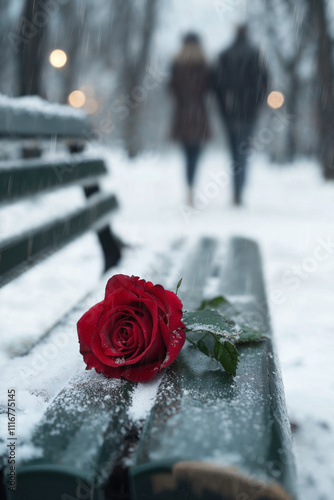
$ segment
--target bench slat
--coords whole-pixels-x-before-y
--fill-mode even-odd
[[[183,278],[179,294],[184,306],[184,309],[192,310],[198,307],[202,299],[203,293],[203,288],[205,287],[208,277],[213,273],[212,262],[217,245],[217,241],[211,238],[204,237],[199,240],[192,248],[188,250],[180,277]]]
[[[21,463],[17,473],[17,490],[10,499],[25,499],[43,500],[47,498],[56,500],[64,498],[101,498],[100,488],[106,483],[115,462],[124,449],[124,444],[131,433],[131,424],[127,412],[131,399],[133,385],[125,381],[106,379],[93,373],[88,380],[85,372],[83,376],[75,376],[49,407],[32,438],[32,444],[43,451],[42,458],[31,459],[28,464]],[[28,491],[32,497],[27,496]]]
[[[205,357],[191,346],[186,345],[160,385],[155,406],[145,427],[137,450],[136,463],[130,470],[132,498],[137,500],[162,499],[231,499],[239,498],[285,500],[294,498],[294,463],[292,457],[289,424],[285,409],[283,387],[271,340],[260,343],[238,346],[241,357],[236,378],[232,379],[215,361]],[[263,278],[257,246],[252,241],[236,238],[230,243],[225,264],[207,260],[206,267],[207,278],[215,274],[215,269],[222,268],[220,290],[239,298],[238,308],[248,317],[259,317],[259,302],[264,295]],[[202,280],[198,280],[198,273],[203,274],[203,270],[190,261],[183,275],[188,276],[192,268],[193,275],[191,281],[184,279],[179,293],[186,309],[188,305],[188,289],[194,288],[191,294],[200,296],[203,288]],[[269,322],[266,309],[261,309],[260,320],[268,332]]]
[[[77,158],[73,155],[67,160],[56,161],[36,160],[28,160],[22,161],[17,164],[8,164],[3,167],[0,164],[0,204],[7,203],[42,192],[61,188],[66,185],[75,184],[90,184],[100,176],[107,172],[103,159]]]
[[[55,220],[38,228],[1,243],[0,250],[0,286],[2,286],[12,278],[12,272],[15,271],[15,275],[19,275],[38,260],[40,260],[81,234],[88,229],[101,222],[102,218],[112,210],[116,208],[118,204],[115,196],[110,194],[98,193],[89,199],[87,205],[81,209],[63,218]]]
[[[6,96],[1,96],[0,101],[0,136],[7,137],[52,137],[85,138],[90,137],[91,133],[91,126],[88,117],[83,111],[72,108],[67,105],[52,104],[35,96],[34,97],[10,98]]]

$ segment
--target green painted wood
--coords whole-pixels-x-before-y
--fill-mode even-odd
[[[208,358],[188,344],[168,372],[159,388],[155,406],[145,426],[136,454],[135,465],[130,468],[132,500],[207,499],[233,500],[238,499],[284,500],[296,498],[294,461],[291,450],[291,438],[279,368],[272,344],[269,339],[262,343],[239,346],[241,357],[236,378],[232,378],[215,361]],[[256,320],[270,335],[270,328],[259,251],[254,242],[240,238],[232,239],[223,258],[219,253],[212,259],[202,249],[187,260],[180,295],[186,309],[201,304],[204,281],[213,277],[220,282],[218,290],[237,300],[238,307],[247,320]],[[205,255],[205,272],[202,266]],[[207,239],[205,246],[211,245]]]
[[[98,223],[104,216],[117,207],[117,201],[114,195],[100,193],[93,196],[89,199],[86,206],[63,218],[57,219],[38,228],[27,232],[12,239],[2,242],[0,248],[0,287],[10,280],[13,272],[17,275],[23,272],[27,267],[32,265],[45,257]]]
[[[104,491],[108,486],[109,476],[117,459],[125,452],[132,425],[128,417],[127,410],[131,400],[131,395],[134,385],[126,381],[106,379],[102,376],[84,373],[73,378],[51,404],[41,422],[34,430],[31,443],[39,449],[39,457],[26,461],[21,460],[17,468],[17,491],[8,495],[8,500],[70,500],[86,498],[92,500],[105,499]]]
[[[100,176],[106,173],[106,168],[103,160],[99,159],[83,158],[79,155],[73,155],[64,161],[29,160],[0,164],[0,204],[6,203],[47,191],[61,188],[71,184],[86,184],[91,183]]]
[[[85,138],[89,139],[92,133],[90,121],[85,113],[81,110],[74,109],[67,105],[52,104],[37,97],[10,98],[6,97],[0,99],[0,137],[40,137]]]

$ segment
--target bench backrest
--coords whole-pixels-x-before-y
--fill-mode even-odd
[[[91,134],[91,126],[86,114],[83,111],[75,109],[65,105],[53,104],[46,101],[37,96],[14,98],[0,95],[0,137],[24,138],[33,137],[41,137],[84,138],[88,139]]]
[[[104,161],[99,158],[89,158],[79,154],[73,154],[64,159],[23,159],[0,162],[0,206],[75,184],[82,186],[89,201],[85,206],[65,216],[56,218],[36,228],[31,229],[19,235],[0,242],[0,287],[48,255],[91,228],[99,231],[99,238],[105,254],[106,268],[117,261],[119,253],[114,244],[110,231],[101,228],[106,225],[104,217],[117,206],[116,197],[112,194],[99,192],[98,179],[107,172]],[[90,127],[85,114],[72,109],[68,106],[54,105],[47,103],[36,97],[15,99],[0,96],[0,136],[13,138],[32,137],[50,138],[59,137],[85,140],[90,135]]]

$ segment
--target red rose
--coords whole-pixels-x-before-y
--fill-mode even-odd
[[[107,283],[104,300],[94,306],[83,315],[77,324],[80,350],[88,369],[94,369],[107,377],[118,378],[123,377],[134,382],[141,382],[148,381],[164,368],[170,365],[177,357],[185,341],[185,327],[182,321],[182,303],[175,293],[164,289],[161,285],[154,285],[138,278],[119,274],[112,277]]]

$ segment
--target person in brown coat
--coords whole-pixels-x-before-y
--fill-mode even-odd
[[[205,98],[210,89],[210,70],[203,51],[201,47],[199,37],[194,33],[188,33],[183,40],[183,45],[180,51],[174,59],[171,70],[171,78],[169,83],[169,87],[174,97],[175,103],[171,134],[172,139],[180,142],[184,150],[186,162],[186,176],[188,188],[188,204],[193,205],[193,189],[196,171],[201,150],[206,140],[210,137],[210,133],[207,113],[206,109]]]

